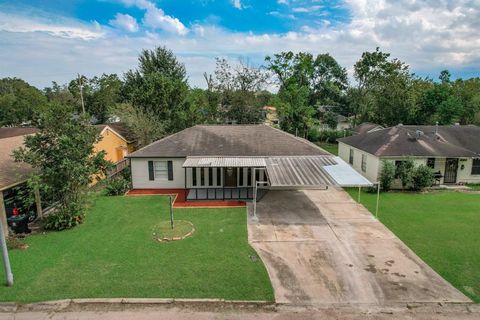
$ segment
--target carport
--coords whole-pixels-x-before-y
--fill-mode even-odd
[[[360,196],[361,187],[368,187],[377,185],[377,193],[376,216],[378,215],[378,211],[380,184],[371,182],[356,171],[348,164],[339,157],[333,156],[293,156],[291,157],[270,157],[265,159],[267,177],[268,181],[255,181],[253,203],[253,211],[254,219],[256,219],[256,209],[258,189],[279,190],[321,189],[327,189],[330,187],[358,187]]]

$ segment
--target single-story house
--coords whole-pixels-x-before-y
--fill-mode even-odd
[[[407,158],[411,158],[418,164],[423,164],[432,168],[439,178],[439,183],[444,184],[471,183],[480,183],[480,127],[470,125],[462,126],[458,125],[448,126],[431,126],[397,125],[397,126],[369,131],[344,138],[338,139],[339,147],[339,156],[370,181],[377,181],[382,168],[382,160],[392,161],[397,165]]]
[[[353,135],[366,133],[375,131],[380,129],[384,129],[384,127],[380,125],[373,123],[369,122],[365,122],[356,126],[352,129],[352,133]]]
[[[276,107],[272,106],[265,106],[261,109],[263,110],[265,121],[264,119],[264,124],[271,126],[275,126],[279,125],[279,120],[277,111]]]
[[[253,198],[255,184],[267,188],[327,188],[328,186],[367,185],[372,184],[353,170],[341,159],[330,154],[313,143],[280,130],[263,124],[257,125],[197,125],[163,138],[127,156],[131,161],[132,189],[183,190],[187,200],[215,200],[238,199],[247,200]]]
[[[102,150],[106,152],[105,159],[110,161],[116,163],[123,160],[127,155],[135,150],[134,142],[130,135],[128,129],[121,123],[111,123],[107,124],[100,124],[95,126],[100,132],[102,138],[94,147],[96,152]]]

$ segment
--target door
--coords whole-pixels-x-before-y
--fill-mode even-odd
[[[458,159],[454,158],[447,158],[446,161],[445,167],[444,182],[445,184],[449,184],[456,183],[457,181],[458,161]]]
[[[237,187],[237,172],[236,168],[230,167],[223,169],[225,170],[224,177],[225,177],[224,184],[225,187]]]

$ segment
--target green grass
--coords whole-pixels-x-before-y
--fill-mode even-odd
[[[334,155],[338,155],[338,144],[336,143],[318,142],[316,144],[325,150],[329,152]]]
[[[160,196],[142,196],[138,197],[98,197],[86,218],[85,223],[71,230],[30,236],[26,241],[30,247],[25,251],[11,250],[10,256],[16,284],[12,288],[0,287],[0,300],[24,302],[69,298],[130,297],[218,298],[256,300],[273,300],[273,291],[266,270],[260,259],[252,261],[251,256],[256,254],[247,241],[246,213],[244,208],[216,209],[174,209],[175,219],[192,221],[196,230],[192,236],[180,241],[161,243],[152,239],[152,227],[161,221],[169,219],[168,199]]]
[[[472,189],[472,190],[476,191],[480,191],[480,184],[468,184],[466,185]]]
[[[476,302],[480,303],[480,195],[446,191],[441,191],[423,194],[415,193],[402,193],[398,192],[382,193],[380,197],[379,219],[428,264],[443,277],[453,285]],[[374,213],[376,195],[363,192],[361,196],[361,201],[370,211]],[[353,199],[357,199],[357,189],[348,190]]]

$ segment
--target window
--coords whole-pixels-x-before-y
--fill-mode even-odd
[[[208,168],[208,178],[209,182],[208,184],[209,186],[213,186],[213,168]]]
[[[243,168],[239,168],[239,186],[243,186],[243,179],[244,181],[243,172],[244,174]]]
[[[167,180],[168,178],[168,166],[167,161],[154,161],[154,171],[155,179],[158,180]]]
[[[362,154],[361,165],[361,170],[364,172],[366,172],[367,162],[367,156],[364,154]]]
[[[193,186],[197,186],[197,172],[196,168],[192,168],[192,184]]]
[[[352,149],[350,149],[349,156],[349,164],[352,165],[353,165],[354,159],[354,150]]]
[[[433,169],[435,168],[435,158],[428,158],[427,161],[427,166]]]
[[[200,168],[200,184],[201,186],[205,186],[205,168]]]
[[[473,159],[472,165],[472,169],[471,174],[474,175],[480,175],[480,158],[476,158],[478,159]]]
[[[221,171],[222,173],[222,168],[217,168],[217,186],[221,186],[222,185],[221,178],[222,174]]]

